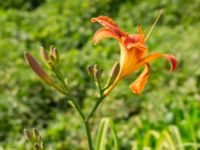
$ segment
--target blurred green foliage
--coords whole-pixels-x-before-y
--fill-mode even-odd
[[[120,142],[120,149],[124,150],[131,149],[133,143],[137,143],[141,149],[143,141],[143,139],[149,130],[156,130],[161,132],[170,125],[174,125],[179,129],[183,142],[189,143],[196,142],[200,142],[200,130],[199,126],[200,106],[200,46],[199,41],[200,29],[200,0],[165,0],[161,1],[157,0],[144,1],[134,0],[83,0],[65,0],[61,1],[53,0],[32,0],[28,1],[22,0],[0,0],[0,94],[0,144],[5,150],[16,149],[22,150],[29,149],[30,145],[26,143],[23,134],[23,129],[36,127],[40,129],[42,135],[49,149],[68,150],[76,150],[86,149],[86,137],[78,116],[68,105],[64,96],[53,91],[48,87],[28,68],[23,56],[23,51],[29,51],[39,59],[39,48],[41,45],[47,48],[51,45],[56,46],[61,54],[64,70],[69,79],[73,94],[77,97],[85,112],[88,112],[94,103],[94,97],[95,87],[87,74],[86,69],[87,65],[96,63],[104,69],[104,77],[106,77],[111,67],[119,57],[119,48],[117,44],[114,40],[107,40],[103,41],[97,46],[93,45],[92,37],[99,25],[90,23],[90,19],[99,15],[107,15],[111,17],[122,27],[124,31],[135,33],[137,24],[142,24],[146,34],[155,18],[157,13],[161,8],[164,9],[164,14],[147,42],[149,52],[157,51],[165,53],[171,53],[178,57],[178,69],[172,74],[169,73],[169,67],[167,62],[161,59],[151,63],[151,74],[147,85],[142,95],[137,96],[132,94],[128,87],[132,81],[136,78],[139,72],[121,82],[112,93],[104,102],[98,111],[96,118],[93,119],[93,136],[96,136],[99,119],[104,116],[108,117],[112,117],[116,125]],[[106,142],[109,148],[109,141]]]

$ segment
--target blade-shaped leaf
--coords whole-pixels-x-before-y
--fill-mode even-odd
[[[96,143],[95,150],[105,150],[105,143],[106,137],[106,133],[108,129],[109,123],[109,119],[107,118],[103,118],[100,123],[99,131],[97,137]]]
[[[113,120],[110,120],[110,126],[112,131],[112,135],[114,143],[114,150],[119,150],[119,142],[117,134],[117,131],[114,124]]]

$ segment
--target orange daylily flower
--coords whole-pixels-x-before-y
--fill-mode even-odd
[[[148,49],[145,45],[145,36],[143,31],[142,30],[141,26],[138,26],[138,33],[136,34],[130,34],[123,32],[115,22],[110,18],[106,16],[98,16],[100,17],[90,19],[93,23],[97,22],[101,24],[103,26],[101,29],[97,30],[94,36],[94,41],[95,45],[101,40],[105,38],[112,38],[116,39],[119,43],[120,49],[121,49],[120,62],[120,70],[115,80],[112,84],[106,91],[105,89],[104,95],[108,95],[120,80],[136,71],[137,70],[142,67],[145,66],[144,70],[139,76],[131,85],[130,87],[133,93],[140,94],[145,86],[146,83],[149,76],[150,71],[150,67],[149,62],[158,58],[162,57],[167,59],[171,64],[171,73],[176,67],[177,62],[176,59],[173,55],[169,54],[154,53],[152,54],[146,55]]]

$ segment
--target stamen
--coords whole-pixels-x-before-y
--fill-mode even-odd
[[[163,10],[161,9],[158,16],[153,24],[150,29],[146,37],[145,38],[145,42],[147,40],[154,28],[159,19],[162,14]]]

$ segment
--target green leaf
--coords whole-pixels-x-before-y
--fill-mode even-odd
[[[169,127],[169,131],[171,134],[173,138],[173,140],[179,149],[180,150],[184,150],[183,145],[181,138],[181,136],[179,130],[176,126],[173,125]]]
[[[105,150],[105,145],[106,135],[107,129],[108,131],[109,119],[108,118],[104,118],[102,119],[101,120],[99,130],[97,137],[96,143],[95,150]]]
[[[156,150],[163,150],[163,148],[166,148],[170,150],[176,150],[176,148],[174,147],[176,147],[174,143],[173,142],[172,138],[168,131],[164,130],[165,131],[162,131],[159,139],[156,145]]]
[[[110,119],[110,126],[112,131],[112,135],[114,143],[114,150],[119,150],[119,142],[117,134],[117,131],[114,124],[113,120]]]
[[[151,139],[154,138],[157,140],[159,139],[160,135],[160,133],[154,130],[149,130],[146,134],[144,138],[143,146],[145,147],[149,146],[150,142],[151,144]]]

